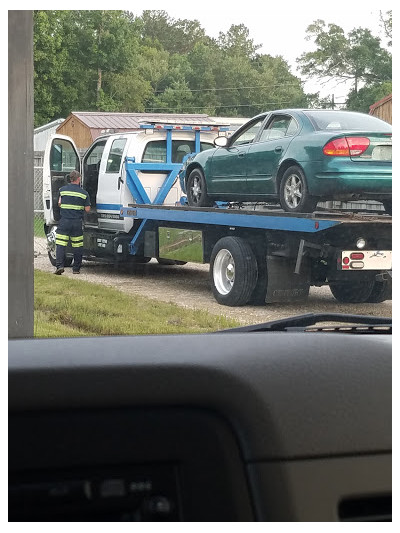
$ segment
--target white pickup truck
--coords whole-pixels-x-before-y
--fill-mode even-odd
[[[177,176],[186,155],[214,147],[213,139],[229,128],[209,125],[168,125],[153,124],[144,126],[141,131],[116,134],[98,137],[88,149],[81,160],[73,139],[62,135],[55,135],[49,141],[45,150],[43,176],[43,199],[45,226],[45,232],[47,236],[50,262],[55,265],[55,232],[60,216],[58,204],[59,188],[66,184],[68,174],[73,170],[80,170],[82,177],[82,185],[89,193],[92,207],[90,213],[85,216],[84,224],[86,249],[101,253],[105,239],[102,235],[102,230],[112,234],[122,232],[127,235],[132,229],[135,220],[121,216],[121,207],[137,202],[129,189],[125,162],[127,158],[139,164],[144,164],[143,170],[137,170],[137,176],[143,189],[146,202],[161,205],[176,205],[181,200],[182,192]],[[67,261],[72,262],[72,256]]]

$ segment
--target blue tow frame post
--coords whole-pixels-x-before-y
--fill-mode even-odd
[[[200,152],[201,145],[200,138],[201,131],[215,131],[216,126],[188,126],[184,125],[177,127],[170,125],[155,126],[150,125],[140,125],[141,129],[163,130],[166,131],[166,163],[137,163],[133,157],[126,157],[125,162],[127,181],[127,185],[137,205],[162,205],[173,185],[182,167],[182,163],[172,163],[172,131],[177,128],[180,131],[195,131],[195,149],[196,153]],[[142,184],[136,171],[167,172],[166,178],[153,202],[152,203]],[[129,250],[132,255],[136,255],[143,238],[145,229],[147,226],[147,219],[143,219],[138,229],[129,246]],[[218,131],[227,131],[229,128],[219,127]],[[124,208],[121,208],[121,215],[124,215]]]

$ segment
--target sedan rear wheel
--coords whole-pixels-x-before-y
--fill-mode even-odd
[[[187,187],[186,185],[188,203],[190,206],[201,207],[209,207],[213,205],[213,203],[210,199],[207,194],[207,188],[205,178],[201,170],[199,169],[194,169],[190,174],[187,181]]]
[[[280,202],[283,209],[288,212],[313,212],[317,203],[317,199],[309,195],[305,176],[302,170],[297,166],[292,166],[286,170],[282,178],[280,186]]]

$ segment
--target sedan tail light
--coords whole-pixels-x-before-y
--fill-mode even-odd
[[[336,139],[330,141],[324,146],[323,151],[324,154],[330,156],[358,156],[366,151],[370,144],[370,140],[366,137],[344,137]]]

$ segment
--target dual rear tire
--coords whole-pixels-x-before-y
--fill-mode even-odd
[[[334,282],[330,283],[330,289],[335,299],[342,303],[379,303],[392,298],[392,283],[390,278],[382,281],[370,280],[358,283],[352,281]]]
[[[212,291],[217,302],[223,305],[232,306],[242,306],[247,304],[251,298],[257,282],[258,276],[257,263],[256,258],[249,244],[241,238],[229,236],[220,239],[213,248],[210,261],[210,274]]]

